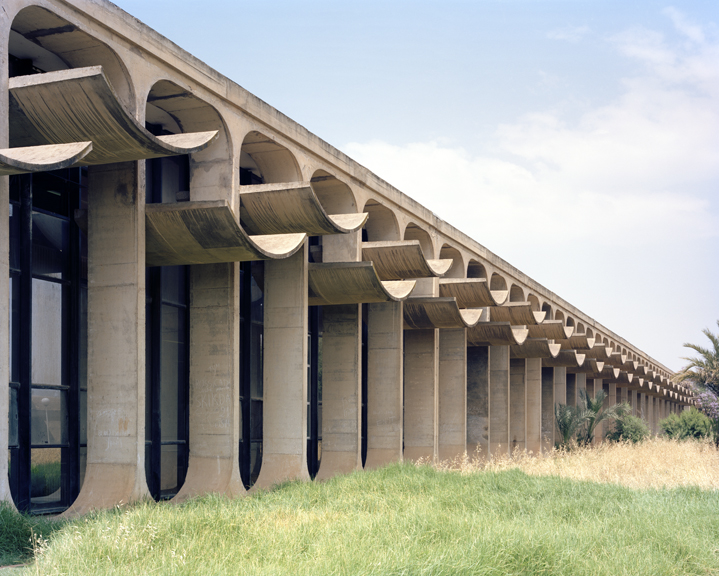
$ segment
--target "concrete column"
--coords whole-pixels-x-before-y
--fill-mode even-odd
[[[489,379],[489,348],[483,346],[473,347],[467,348],[467,451],[469,456],[476,456],[480,454],[485,458],[489,453],[490,426]]]
[[[566,368],[562,367],[555,367],[553,376],[554,386],[554,404],[567,404],[567,375]],[[554,418],[555,422],[554,421],[555,430],[554,435],[555,441],[559,439],[561,435],[556,427],[556,418]]]
[[[585,387],[588,399],[589,398],[594,398],[594,389],[595,391],[594,382],[594,378],[590,378],[586,380]]]
[[[617,387],[615,383],[609,383],[604,385],[607,388],[608,392],[607,400],[605,402],[605,409],[609,407],[613,406],[617,404]],[[605,434],[614,428],[614,421],[606,420],[602,423],[602,439],[604,439]]]
[[[601,442],[603,433],[603,426],[601,423],[595,427],[594,438],[594,444]],[[594,379],[593,394],[595,398],[599,391],[604,389],[603,379]],[[605,399],[604,406],[606,407],[608,401],[609,400]]]
[[[338,474],[343,474],[362,468],[361,449],[361,305],[353,304],[344,306],[325,306],[323,312],[322,379],[323,390],[322,447],[322,457],[317,479],[322,480]]]
[[[267,488],[285,480],[308,480],[307,457],[307,415],[308,307],[308,250],[306,242],[304,248],[290,258],[279,260],[269,260],[265,264],[264,319],[264,345],[263,362],[264,384],[263,419],[263,450],[261,471],[253,489]]]
[[[542,406],[541,363],[541,359],[530,358],[526,360],[526,449],[535,455],[541,453]]]
[[[368,396],[367,415],[367,453],[365,465],[366,469],[376,468],[392,462],[402,461],[403,433],[403,310],[401,301],[369,305],[368,324],[368,357],[367,392]]]
[[[74,515],[150,497],[146,484],[144,464],[145,449],[145,204],[140,183],[144,178],[144,171],[137,162],[128,162],[89,167],[89,188],[92,192],[88,207],[88,394],[87,398],[88,420],[87,434],[88,446],[86,475],[79,497],[66,514]]]
[[[576,379],[576,392],[577,404],[581,397],[581,391],[584,391],[586,394],[587,386],[586,388],[587,379],[587,375],[584,373],[579,373],[575,375]]]
[[[515,450],[524,451],[527,449],[527,368],[525,359],[510,359],[510,387],[509,406],[510,418],[509,422],[510,430],[510,450],[513,454]]]
[[[438,330],[404,330],[404,458],[410,460],[429,459],[433,462],[437,455],[438,395],[439,360],[439,348]]]
[[[239,496],[246,493],[239,471],[240,411],[239,388],[239,263],[197,265],[190,267],[190,343],[189,456],[186,480],[174,500],[178,502],[205,493],[220,493],[229,496]]]
[[[489,390],[490,412],[490,456],[497,456],[510,453],[510,423],[509,404],[510,370],[509,346],[489,346]]]
[[[576,374],[568,373],[566,375],[566,390],[567,404],[572,406],[576,406],[578,397],[577,398],[576,378]]]
[[[637,395],[636,391],[632,390],[627,390],[627,394],[628,402],[631,407],[631,413],[633,416],[637,416],[637,405],[636,398],[637,400]]]
[[[620,404],[626,401],[625,398],[626,388],[617,385],[616,390],[616,404]]]
[[[440,460],[449,460],[463,455],[467,449],[467,360],[466,329],[447,330],[439,330],[439,417],[438,456]]]
[[[545,452],[551,451],[554,447],[555,439],[555,410],[554,406],[555,402],[554,373],[554,369],[550,367],[543,367],[541,370],[541,423],[542,451]]]

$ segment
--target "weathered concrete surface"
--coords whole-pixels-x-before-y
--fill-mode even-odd
[[[318,480],[326,479],[337,474],[346,473],[362,468],[361,449],[361,307],[355,304],[340,306],[326,306],[323,311],[322,378],[323,393],[322,436],[322,452],[321,465],[317,476]]]
[[[533,310],[532,304],[528,302],[510,302],[500,306],[490,307],[490,320],[493,322],[508,322],[515,326],[524,326],[537,324],[541,324],[544,320],[546,316],[546,312]]]
[[[303,233],[257,236],[250,237],[239,225],[227,199],[164,204],[149,204],[146,211],[146,253],[148,266],[220,263],[285,258],[299,252],[307,236]]]
[[[92,150],[92,142],[74,142],[67,144],[49,145],[13,148],[0,149],[0,176],[63,169],[75,164]]]
[[[330,262],[328,263],[310,263],[309,268],[309,305],[336,305],[360,303],[374,303],[398,301],[406,299],[412,292],[416,285],[414,280],[396,281],[380,281],[372,262]]]
[[[19,147],[92,141],[93,149],[79,161],[79,165],[96,165],[130,161],[197,152],[209,146],[218,136],[218,131],[154,136],[132,115],[125,109],[107,80],[101,65],[12,78],[9,82],[10,97],[12,104],[10,120],[10,141],[12,147]]]
[[[402,460],[403,436],[403,319],[403,302],[391,302],[382,304],[370,304],[368,323],[368,372],[367,377],[368,395],[367,452],[365,468],[371,469]]]
[[[528,410],[527,395],[527,360],[523,359],[510,359],[510,393],[509,402],[510,414],[509,419],[510,431],[510,452],[517,450],[524,451],[527,447],[527,414]]]
[[[530,358],[526,360],[526,447],[527,451],[537,455],[541,452],[542,424],[542,385],[541,378],[542,364],[543,360],[538,358]]]
[[[368,217],[368,213],[355,213],[331,215],[326,212],[315,193],[311,182],[288,182],[240,186],[241,222],[250,234],[274,234],[305,233],[310,236],[338,234],[343,234],[356,231],[365,223]]]
[[[261,471],[252,490],[266,488],[285,480],[308,480],[307,457],[307,393],[308,275],[308,251],[306,243],[303,250],[284,260],[270,260],[265,263],[263,372],[264,376],[263,429],[263,451]]]
[[[510,359],[508,346],[490,346],[489,351],[489,391],[490,413],[490,429],[489,450],[491,456],[498,456],[504,454],[508,454],[511,448],[510,441]]]
[[[439,331],[439,415],[438,438],[438,456],[440,460],[450,460],[461,456],[465,453],[467,445],[467,360],[466,329],[461,329]]]
[[[529,333],[529,338],[534,339],[542,338],[561,341],[569,339],[572,335],[574,331],[574,326],[565,326],[561,320],[545,320],[540,324],[531,324],[527,326]]]
[[[551,342],[545,338],[527,338],[522,345],[514,346],[510,346],[510,358],[553,358],[557,356],[560,350],[560,345]]]
[[[429,278],[442,276],[448,272],[454,263],[451,259],[426,259],[418,240],[406,240],[402,241],[379,241],[362,243],[362,260],[373,262],[381,279],[386,280],[398,280],[418,278]]]
[[[559,404],[567,404],[567,373],[566,368],[560,367],[554,367],[554,403]],[[554,436],[556,442],[561,436],[556,426],[556,418],[555,420],[555,427]]]
[[[472,278],[443,278],[439,280],[440,296],[445,297],[455,297],[460,308],[478,308],[490,306],[499,306],[507,299],[507,290],[503,291],[491,290],[486,279]]]
[[[556,357],[543,357],[543,365],[547,367],[564,367],[568,369],[579,369],[584,365],[585,359],[584,354],[574,350],[560,350]]]
[[[554,374],[554,368],[548,368],[542,367],[541,374],[541,425],[542,447],[543,452],[551,451],[554,446],[555,436],[555,415],[554,411],[555,397]]]
[[[144,256],[145,236],[144,199],[139,185],[145,171],[140,172],[137,163],[129,162],[89,168],[89,186],[93,191],[88,210],[88,359],[87,370],[88,386],[87,469],[80,495],[65,515],[84,514],[95,508],[105,508],[149,497],[145,476],[145,261]]]
[[[485,346],[469,346],[467,350],[467,453],[471,456],[481,455],[486,458],[489,454],[490,423],[489,418],[490,414],[489,395],[489,348]]]
[[[467,338],[469,345],[476,346],[499,346],[520,345],[526,340],[528,333],[526,326],[513,326],[506,322],[480,322],[467,330]]]
[[[563,350],[578,350],[582,351],[592,349],[595,344],[595,338],[591,337],[588,337],[586,333],[578,333],[576,332],[566,339],[556,340],[562,347]]]
[[[439,398],[438,391],[439,363],[439,345],[438,330],[431,329],[427,330],[404,330],[404,459],[409,460],[428,459],[433,462],[437,455],[437,438]]]
[[[235,313],[239,308],[239,264],[233,263],[196,266],[190,268],[190,342],[189,459],[186,481],[173,500],[180,501],[206,493],[218,493],[233,497],[246,494],[239,471],[240,413],[239,386],[239,316]]]
[[[412,297],[406,300],[404,304],[404,312],[405,328],[422,330],[433,329],[462,329],[476,325],[482,314],[482,310],[472,309],[459,309],[455,297],[430,297],[416,298]]]

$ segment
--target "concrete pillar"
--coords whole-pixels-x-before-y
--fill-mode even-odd
[[[566,373],[566,401],[567,405],[576,406],[578,398],[577,394],[576,381],[576,374]]]
[[[554,404],[567,404],[567,375],[566,368],[562,367],[555,367],[553,376],[554,384]],[[556,417],[555,419],[555,428],[554,437],[556,442],[561,437],[556,427]]]
[[[605,402],[605,409],[609,407],[613,406],[617,404],[617,387],[615,383],[604,384],[608,394],[607,399]],[[614,421],[606,420],[602,423],[602,440],[609,431],[613,429],[614,425]]]
[[[439,348],[438,330],[404,330],[404,458],[415,461],[421,458],[435,460],[437,453],[438,394],[439,360]]]
[[[469,456],[475,456],[480,454],[486,458],[489,453],[490,425],[489,380],[489,348],[484,346],[468,347],[467,352],[467,451]]]
[[[581,396],[581,391],[584,391],[586,393],[587,388],[586,383],[587,385],[587,377],[586,373],[579,373],[575,375],[576,377],[576,393],[577,403],[579,403]]]
[[[525,359],[510,359],[510,385],[509,406],[510,420],[509,418],[510,434],[510,450],[513,454],[515,450],[524,451],[527,449],[527,368]]]
[[[438,456],[440,460],[447,460],[462,456],[467,451],[467,360],[466,329],[439,330],[439,415]]]
[[[616,403],[619,404],[626,402],[626,388],[617,385],[616,390]]]
[[[542,406],[541,363],[541,359],[532,358],[526,360],[526,449],[535,455],[541,453]]]
[[[403,433],[403,310],[401,302],[369,304],[368,322],[367,427],[367,453],[365,465],[366,469],[376,468],[392,462],[402,461]]]
[[[267,488],[285,480],[308,480],[307,457],[307,385],[308,337],[308,250],[306,242],[303,249],[290,258],[265,261],[264,321],[264,343],[263,362],[264,384],[263,417],[263,450],[261,470],[253,489]]]
[[[628,402],[631,407],[631,414],[636,417],[637,413],[637,392],[634,390],[627,390],[627,394]]]
[[[86,474],[79,497],[66,514],[74,515],[150,497],[146,484],[144,464],[145,449],[145,204],[140,183],[144,177],[144,171],[137,162],[128,162],[89,167],[89,188],[92,192],[88,207],[88,391],[87,400],[88,420],[87,435],[88,445]]]
[[[239,263],[196,265],[190,268],[190,341],[189,456],[186,480],[174,500],[178,502],[205,493],[220,493],[229,496],[241,496],[246,492],[239,471],[240,411],[239,388]]]
[[[489,346],[489,390],[490,412],[490,456],[498,456],[502,454],[508,454],[511,448],[510,443],[510,423],[509,404],[510,370],[509,346]]]
[[[550,367],[543,367],[541,370],[541,423],[542,451],[545,452],[551,451],[554,447],[555,439],[555,411],[554,382],[554,369]]]
[[[361,443],[361,306],[356,304],[342,306],[325,306],[323,312],[322,373],[323,398],[322,431],[322,457],[317,479],[322,480],[338,474],[343,474],[362,468]]]
[[[595,427],[594,438],[594,443],[599,443],[602,439],[603,427],[601,423]],[[599,391],[604,389],[603,379],[594,379],[593,392],[595,398]],[[604,406],[606,407],[608,401],[609,400],[605,399]]]

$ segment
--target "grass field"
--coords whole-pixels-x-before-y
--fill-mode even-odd
[[[691,470],[679,475],[665,473],[674,461],[667,453],[638,467],[627,455],[624,464],[611,463],[610,447],[590,453],[558,454],[529,464],[522,458],[464,467],[397,465],[373,472],[352,474],[323,483],[292,483],[233,502],[219,497],[200,498],[181,506],[147,503],[95,514],[57,527],[37,526],[46,536],[36,549],[36,562],[27,568],[27,574],[508,574],[610,575],[719,574],[719,463],[716,452],[701,444],[656,444],[652,452],[673,449],[684,464],[698,466],[694,487]],[[657,475],[647,468],[654,465],[664,488],[629,488],[618,484],[612,473],[601,482],[587,482],[577,470],[601,471],[603,454],[605,469],[628,466],[628,476],[652,478]],[[27,518],[2,515],[4,528]],[[554,475],[538,472],[541,463]]]

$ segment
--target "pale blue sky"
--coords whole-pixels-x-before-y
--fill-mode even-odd
[[[683,341],[702,343],[701,328],[715,328],[719,312],[719,11],[718,1],[513,0],[471,1],[256,2],[217,0],[120,0],[116,4],[372,170],[576,306],[672,369],[682,367]]]

